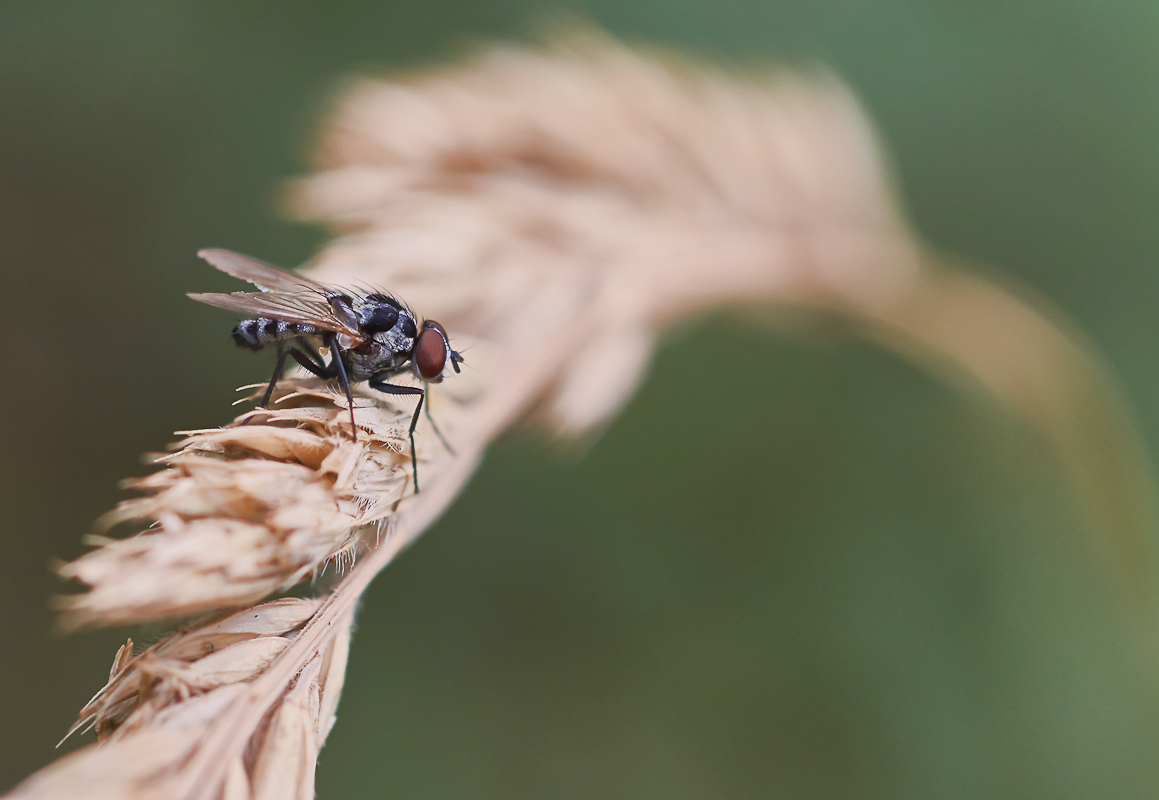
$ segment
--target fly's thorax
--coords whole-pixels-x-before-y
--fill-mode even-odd
[[[413,348],[416,335],[413,318],[400,316],[398,323],[389,330],[375,333],[371,336],[372,341],[395,352],[409,354]]]
[[[395,352],[410,352],[418,332],[418,327],[414,315],[398,301],[391,296],[379,293],[373,293],[355,298],[352,311],[357,317],[359,331],[379,344]]]
[[[383,335],[379,334],[369,339],[359,347],[343,351],[344,359],[349,369],[351,381],[367,380],[374,375],[385,371],[396,372],[408,361],[410,354],[409,349],[399,351],[389,344],[382,341]]]
[[[374,375],[385,371],[396,372],[405,366],[410,357],[418,331],[413,314],[393,298],[381,293],[355,297],[351,309],[357,320],[359,329],[367,338],[358,346],[344,350],[346,362],[350,369],[352,380],[365,380]]]

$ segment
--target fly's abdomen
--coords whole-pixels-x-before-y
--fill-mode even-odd
[[[317,334],[317,329],[311,325],[267,318],[244,319],[233,329],[232,336],[238,346],[255,351],[262,350],[266,345]]]

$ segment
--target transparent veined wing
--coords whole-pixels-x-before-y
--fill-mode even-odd
[[[191,299],[222,309],[233,311],[247,317],[261,317],[311,325],[320,330],[344,335],[352,340],[350,347],[356,347],[368,338],[356,328],[337,317],[330,303],[323,296],[312,294],[293,294],[277,291],[265,292],[211,293],[188,293]]]
[[[208,248],[198,252],[199,256],[221,271],[259,287],[265,291],[292,293],[306,291],[314,291],[328,294],[334,290],[307,277],[278,267],[255,258],[231,251],[217,248]]]

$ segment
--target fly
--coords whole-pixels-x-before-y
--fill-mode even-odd
[[[356,294],[318,283],[306,277],[241,254],[221,249],[204,249],[197,254],[219,270],[257,286],[261,292],[189,293],[191,299],[245,315],[232,332],[236,345],[256,352],[272,345],[278,350],[275,369],[258,408],[267,408],[288,356],[317,377],[337,380],[348,401],[353,440],[357,440],[351,385],[363,381],[384,394],[420,396],[409,429],[415,492],[419,492],[414,434],[429,384],[441,382],[450,366],[458,374],[463,357],[451,348],[445,328],[431,319],[419,323],[413,313],[395,298],[385,293]],[[424,384],[420,387],[393,384],[386,381],[409,371]],[[329,363],[319,353],[319,343],[329,349]],[[446,443],[430,415],[426,412],[437,435]]]

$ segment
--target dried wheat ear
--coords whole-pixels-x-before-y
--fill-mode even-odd
[[[65,625],[117,624],[190,615],[254,602],[314,575],[331,561],[339,568],[352,559],[360,545],[377,543],[390,516],[409,487],[410,465],[406,433],[409,417],[361,395],[357,399],[358,442],[352,441],[345,396],[319,383],[286,381],[269,409],[246,414],[239,421],[260,423],[189,432],[173,452],[155,459],[163,469],[126,485],[145,494],[125,502],[100,521],[106,527],[142,521],[151,527],[127,539],[93,538],[98,548],[60,570],[63,575],[86,583],[90,591],[61,599]],[[427,448],[423,449],[423,467],[428,467]]]
[[[130,484],[145,493],[110,513],[105,525],[136,523],[144,529],[128,539],[93,538],[94,550],[60,571],[86,587],[61,601],[67,626],[125,624],[245,607],[310,576],[334,560],[350,566],[333,589],[316,600],[275,600],[195,624],[134,656],[131,644],[118,651],[108,683],[81,712],[78,727],[95,727],[101,741],[57,761],[19,786],[12,797],[311,798],[316,754],[333,722],[356,601],[373,577],[440,515],[468,480],[488,443],[509,424],[531,417],[564,436],[591,430],[612,417],[640,383],[660,333],[674,322],[719,306],[814,309],[853,320],[857,329],[957,378],[965,377],[1040,429],[1068,465],[1082,496],[1131,539],[1149,508],[1133,490],[1146,482],[1113,397],[1085,349],[1025,301],[979,278],[935,263],[898,216],[869,127],[849,92],[829,77],[737,76],[664,57],[639,54],[597,37],[575,39],[544,51],[498,47],[433,75],[353,82],[343,95],[319,147],[319,173],[294,185],[290,203],[299,217],[326,222],[343,235],[318,256],[310,274],[325,283],[386,287],[447,326],[468,367],[433,389],[433,411],[455,450],[446,450],[422,422],[418,439],[422,493],[413,495],[405,435],[411,411],[372,391],[357,393],[358,440],[353,442],[342,396],[318,380],[286,381],[269,410],[249,413],[225,428],[189,432],[152,475]],[[1084,463],[1111,465],[1096,476]]]

